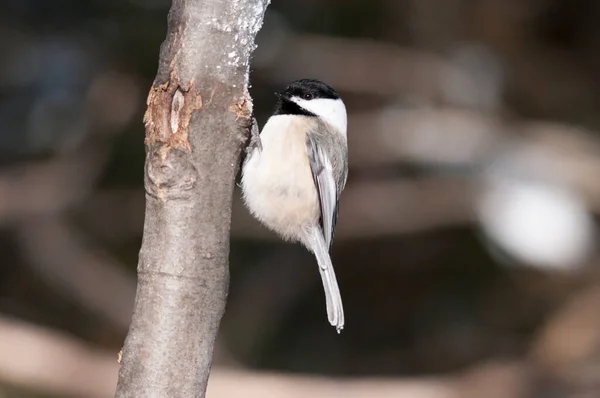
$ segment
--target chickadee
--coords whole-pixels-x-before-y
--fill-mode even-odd
[[[329,254],[337,219],[339,198],[346,184],[348,170],[347,129],[347,117],[345,105],[339,96],[331,87],[317,80],[303,79],[292,82],[279,97],[276,109],[263,128],[258,143],[251,149],[243,165],[241,182],[244,200],[251,213],[267,227],[289,241],[300,242],[316,256],[325,292],[328,320],[338,333],[344,328],[344,314],[340,292]]]

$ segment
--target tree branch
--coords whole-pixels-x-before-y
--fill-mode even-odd
[[[145,171],[146,209],[144,231],[138,266],[138,285],[132,322],[123,351],[123,360],[116,397],[204,397],[209,373],[216,334],[224,311],[228,287],[229,234],[233,188],[244,132],[251,124],[252,104],[247,89],[250,56],[255,47],[254,38],[261,26],[268,0],[173,0],[169,16],[167,37],[161,48],[158,73],[148,96],[148,106],[145,116],[147,153]]]

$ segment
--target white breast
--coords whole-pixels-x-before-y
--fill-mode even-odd
[[[317,194],[306,150],[305,125],[310,122],[304,117],[284,115],[270,117],[261,134],[262,151],[257,150],[253,153],[244,166],[242,178],[242,187],[245,203],[250,210],[261,222],[287,239],[294,240],[301,240],[308,225],[314,224],[319,218],[319,207]]]

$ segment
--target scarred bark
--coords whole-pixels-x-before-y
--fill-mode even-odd
[[[269,0],[173,0],[169,16],[167,37],[161,48],[158,73],[148,96],[145,117],[147,154],[145,168],[146,207],[144,231],[138,266],[138,283],[133,318],[124,347],[116,397],[203,397],[205,393],[216,335],[225,306],[228,287],[229,234],[232,196],[240,152],[251,122],[252,103],[247,90],[250,55],[254,49],[254,38],[260,28]]]

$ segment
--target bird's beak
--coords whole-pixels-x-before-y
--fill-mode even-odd
[[[276,95],[276,96],[279,100],[288,101],[289,101],[291,97],[290,96],[288,93],[284,92],[282,93],[278,92],[274,94]]]

